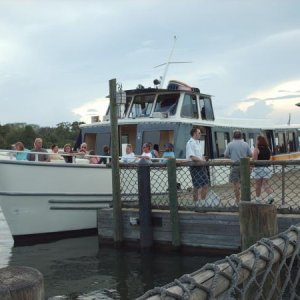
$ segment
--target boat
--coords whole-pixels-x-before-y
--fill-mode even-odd
[[[14,239],[19,243],[27,241],[56,239],[60,237],[81,235],[95,233],[96,223],[96,208],[108,207],[112,200],[111,169],[99,166],[86,164],[48,163],[23,161],[9,160],[1,160],[0,165],[1,173],[6,175],[0,180],[0,205]]]
[[[191,128],[195,126],[200,127],[202,132],[201,141],[203,145],[204,155],[211,159],[224,159],[224,151],[231,138],[234,129],[240,129],[243,133],[244,140],[253,148],[257,134],[263,134],[267,137],[274,159],[296,159],[300,157],[299,147],[300,133],[300,125],[292,125],[276,126],[263,120],[249,120],[215,119],[211,95],[203,93],[197,88],[176,80],[171,80],[165,89],[158,86],[147,88],[139,85],[136,89],[121,91],[124,95],[123,100],[118,105],[118,121],[119,145],[122,153],[127,144],[131,144],[136,154],[141,154],[143,143],[148,142],[159,145],[160,150],[167,143],[173,144],[177,159],[185,159],[185,149]],[[96,209],[110,206],[112,198],[112,174],[110,165],[105,166],[80,163],[72,163],[18,161],[11,159],[3,159],[0,155],[0,204],[13,237],[15,241],[25,241],[38,238],[65,236],[96,232]],[[94,149],[99,156],[103,146],[111,144],[110,108],[101,121],[81,125],[79,140],[86,142],[89,149]]]

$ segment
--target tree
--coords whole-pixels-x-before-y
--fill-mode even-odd
[[[37,125],[33,124],[28,125],[24,123],[14,123],[10,124],[0,125],[0,148],[5,149],[10,149],[12,144],[17,143],[15,142],[20,141],[24,143],[25,147],[31,149],[33,146],[34,141],[37,136],[43,138],[43,144],[45,148],[50,148],[52,144],[57,144],[60,148],[67,143],[73,145],[75,142],[80,131],[79,125],[85,123],[76,121],[72,123],[68,122],[64,122],[60,123],[55,127],[41,127]]]

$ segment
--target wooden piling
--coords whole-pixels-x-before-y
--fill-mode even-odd
[[[110,104],[110,112],[111,134],[112,161],[112,185],[113,207],[113,216],[114,238],[115,246],[119,246],[123,240],[122,219],[121,195],[120,190],[120,183],[119,160],[119,149],[118,126],[117,106],[116,99],[116,79],[111,79],[109,82]]]
[[[264,204],[260,204],[242,201],[239,206],[240,218],[240,227],[242,246],[242,250],[245,250],[263,238],[269,238],[273,236],[278,234],[277,211],[275,205]],[[251,287],[246,291],[245,299],[250,300],[254,299],[257,291],[257,287]],[[273,283],[273,279],[270,275],[266,280],[266,281],[263,287],[266,295],[267,295],[271,288]],[[274,274],[276,274],[277,265],[275,265],[271,268],[273,268]],[[279,281],[277,284],[280,285]]]
[[[241,187],[241,200],[244,201],[251,201],[251,195],[250,176],[250,159],[248,158],[242,158],[240,161],[240,167]]]
[[[152,227],[151,204],[151,194],[150,171],[150,167],[149,162],[142,158],[138,164],[138,187],[139,209],[139,213],[140,235],[140,244],[141,248],[149,248],[153,246],[153,231]]]
[[[13,267],[8,267],[0,269],[0,299],[3,300],[45,300],[44,289],[44,284],[43,275],[37,270],[29,267],[19,266]]]
[[[274,235],[278,234],[277,219],[277,211],[275,205],[261,204],[257,204],[255,203],[242,201],[239,206],[240,220],[240,229],[242,245],[242,250],[245,250],[255,243],[263,237],[268,238]]]
[[[168,170],[168,186],[169,198],[170,216],[172,231],[172,246],[176,248],[180,247],[181,243],[180,232],[179,218],[178,211],[177,187],[176,165],[176,160],[174,159],[169,159],[167,164]]]

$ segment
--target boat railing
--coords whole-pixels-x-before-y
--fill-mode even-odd
[[[74,164],[87,164],[91,163],[90,159],[95,158],[99,161],[104,158],[104,163],[105,165],[111,161],[111,156],[101,155],[92,155],[84,153],[78,152],[67,153],[63,152],[54,153],[49,151],[45,152],[38,152],[26,150],[22,151],[14,150],[10,150],[0,149],[0,160],[17,160],[28,161],[27,154],[34,155],[34,161],[39,161],[39,155],[45,155],[49,158],[44,162],[59,163],[65,163],[65,157],[71,157],[70,162]],[[24,156],[18,159],[17,154],[24,154]]]

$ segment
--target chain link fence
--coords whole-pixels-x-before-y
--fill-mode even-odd
[[[300,213],[300,190],[299,186],[300,174],[300,161],[265,161],[264,162],[254,161],[250,161],[251,171],[250,175],[251,189],[251,199],[256,199],[256,190],[260,185],[260,180],[256,178],[256,170],[267,170],[264,177],[268,177],[267,172],[270,172],[270,178],[266,178],[263,180],[261,187],[261,192],[259,201],[267,202],[269,197],[268,193],[270,192],[271,196],[274,200],[273,204],[280,209],[287,212]]]
[[[237,210],[234,187],[230,180],[232,170],[235,171],[239,169],[239,164],[225,161],[211,161],[198,164],[180,161],[176,163],[176,183],[177,195],[179,209],[184,210],[195,210],[195,205],[193,191],[193,180],[191,171],[191,167],[196,166],[205,170],[208,175],[208,192],[205,200],[198,201],[197,210],[228,211],[233,211]],[[259,199],[261,203],[268,203],[270,196],[274,205],[283,212],[290,213],[300,213],[299,195],[300,189],[298,184],[300,177],[300,161],[250,161],[249,170],[248,174],[243,173],[241,176],[248,176],[250,184],[251,201],[257,201],[257,189],[259,189],[257,175],[258,168],[268,168],[270,178],[264,180],[261,184],[261,193]],[[153,208],[164,209],[169,209],[169,196],[168,169],[167,164],[156,163],[149,163],[150,175],[151,197],[151,203]],[[138,207],[138,172],[139,164],[120,164],[121,198],[123,206]],[[204,173],[200,173],[200,180]],[[269,191],[266,185],[270,187]]]

